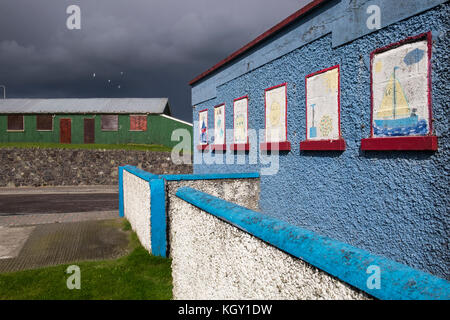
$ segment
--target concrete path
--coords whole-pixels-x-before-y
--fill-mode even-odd
[[[87,221],[100,220],[113,219],[118,217],[119,215],[118,211],[99,211],[95,212],[76,212],[56,214],[32,214],[22,215],[4,216],[0,216],[0,226],[8,227],[27,226],[46,224],[55,223],[63,223],[76,222]]]
[[[126,253],[128,249],[128,233],[122,230],[122,219],[118,219],[118,195],[116,186],[86,186],[80,187],[9,188],[0,188],[0,273],[22,270],[86,260],[92,260],[116,258]]]
[[[11,228],[1,227],[0,225],[0,259],[5,259],[14,258],[18,256],[23,246],[31,233],[34,229],[34,227]]]
[[[79,261],[112,259],[120,257],[128,252],[128,233],[122,230],[122,218],[113,220],[87,221],[68,223],[62,223],[45,224],[32,227],[0,227],[0,273],[31,269],[54,265],[79,262]],[[20,240],[17,242],[11,241],[10,235]]]

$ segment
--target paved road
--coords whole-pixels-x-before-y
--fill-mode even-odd
[[[45,194],[39,195],[35,194],[33,195],[0,195],[0,216],[12,215],[35,214],[41,213],[45,214],[58,213],[85,212],[100,211],[107,211],[118,210],[118,194]]]
[[[91,212],[118,211],[118,194],[115,188],[100,187],[96,188],[92,187],[62,187],[60,188],[16,188],[18,189],[4,188],[0,188],[0,216],[43,214]]]

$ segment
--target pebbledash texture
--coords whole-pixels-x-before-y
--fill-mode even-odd
[[[175,194],[180,187],[190,187],[217,197],[248,208],[254,210],[259,210],[260,179],[251,178],[253,179],[228,179],[206,180],[194,180],[172,181],[167,181],[167,194],[168,192],[167,200],[169,211],[169,216],[173,210],[177,209],[171,206],[174,199],[178,199]]]
[[[172,197],[170,215],[170,255],[172,259],[173,299],[358,299],[370,299],[369,296],[307,263],[286,253],[194,206],[178,198]]]
[[[144,248],[151,252],[151,227],[150,223],[151,217],[151,203],[150,198],[151,194],[150,187],[148,182],[124,170],[123,177],[124,201],[124,214],[132,226],[133,231],[135,231],[140,241]]]
[[[168,181],[168,197],[169,203],[168,220],[170,256],[172,260],[173,294],[175,299],[368,299],[367,295],[303,261],[291,256],[251,235],[195,207],[175,196],[176,191],[182,187],[191,187],[253,210],[259,210],[259,179],[226,179],[216,180]]]
[[[192,166],[188,164],[177,165],[172,162],[170,152],[152,152],[132,150],[101,150],[65,149],[15,148],[0,148],[0,164],[2,171],[0,178],[0,187],[43,186],[84,185],[114,185],[118,183],[117,165],[130,164],[158,174],[184,174],[192,172]]]

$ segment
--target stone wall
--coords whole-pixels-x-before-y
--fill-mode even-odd
[[[74,185],[114,185],[118,183],[118,166],[128,164],[133,165],[157,174],[184,174],[193,172],[191,165],[173,165],[169,152],[152,152],[129,150],[90,150],[72,149],[0,148],[0,187],[43,186]]]

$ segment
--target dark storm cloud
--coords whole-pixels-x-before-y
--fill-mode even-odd
[[[306,0],[230,0],[226,1],[210,0],[167,0],[161,1],[139,0],[86,0],[82,1],[42,0],[2,0],[0,7],[0,84],[7,84],[7,97],[169,97],[174,115],[191,122],[190,93],[188,81],[248,42],[305,4]],[[67,30],[66,25],[66,9],[71,3],[81,7],[81,30]]]

